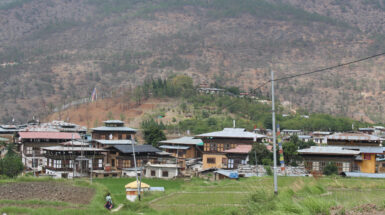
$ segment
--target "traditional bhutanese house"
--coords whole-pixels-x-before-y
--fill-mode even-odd
[[[189,137],[184,137],[179,138],[175,139],[165,140],[159,142],[159,147],[160,149],[172,154],[172,156],[177,157],[179,166],[183,169],[186,168],[186,159],[193,158],[201,157],[202,156],[203,146],[203,141],[200,139],[194,139],[194,137]]]
[[[373,133],[374,135],[375,129],[373,128],[360,128],[358,129],[359,131],[360,132],[372,135]]]
[[[332,132],[322,131],[315,131],[311,134],[313,138],[313,140],[314,142],[319,145],[327,144],[327,135],[328,137],[331,133]]]
[[[24,166],[30,169],[34,169],[36,171],[41,171],[43,166],[47,166],[47,160],[44,156],[42,147],[57,146],[61,143],[66,142],[72,140],[81,139],[80,135],[77,133],[71,133],[52,131],[27,131],[23,132],[18,132],[19,137],[20,151],[22,155],[22,159]]]
[[[360,156],[356,160],[356,164],[359,166],[358,171],[366,173],[376,173],[376,154],[383,154],[383,149],[381,145],[381,138],[376,136],[363,133],[337,133],[327,137],[328,145],[333,146],[341,146],[345,149],[356,150],[360,152]]]
[[[242,164],[243,165],[248,163],[249,159],[249,153],[252,149],[252,145],[237,145],[235,148],[226,150],[223,152],[226,154],[227,160],[227,169],[237,169],[240,164]]]
[[[203,169],[214,168],[227,168],[232,161],[227,158],[225,150],[236,149],[238,145],[252,145],[256,142],[261,142],[262,139],[266,137],[266,136],[258,134],[252,132],[248,132],[243,128],[226,128],[221,131],[219,131],[197,135],[195,138],[200,138],[204,143],[204,149],[202,161],[203,161]]]
[[[177,177],[180,169],[176,164],[155,164],[147,163],[145,166],[144,175],[145,177],[150,178],[154,178],[171,179]]]
[[[92,128],[92,139],[95,140],[133,140],[137,130],[127,127],[124,126],[124,122],[119,120],[107,120],[109,121],[104,121],[105,125],[100,127],[94,128]],[[101,147],[100,145],[98,148]]]
[[[135,167],[134,163],[133,154],[133,148],[131,144],[127,144],[123,145],[112,145],[106,148],[109,150],[108,157],[108,163],[111,163],[117,170],[121,170],[125,168],[131,168]],[[157,153],[162,152],[162,151],[150,145],[136,145],[134,146],[136,162],[137,167],[142,167],[149,162],[154,163],[159,163],[159,160],[162,156]]]
[[[47,165],[44,167],[46,175],[50,175],[56,178],[64,178],[83,177],[88,176],[93,171],[99,171],[104,169],[104,155],[101,153],[107,151],[104,149],[100,149],[83,146],[78,142],[70,146],[65,144],[62,146],[58,146],[42,147],[43,152],[44,150],[44,155],[47,161]]]
[[[125,185],[126,193],[126,197],[129,201],[133,202],[137,199],[138,195],[138,183],[140,187],[140,192],[142,196],[144,191],[149,191],[150,189],[150,185],[147,184],[142,182],[132,181],[134,182],[128,183],[129,184]]]
[[[355,161],[356,157],[361,153],[355,150],[349,150],[339,146],[311,146],[310,148],[298,150],[298,154],[299,154],[303,157],[306,170],[309,172],[317,172],[322,173],[326,165],[330,162],[334,162],[338,168],[338,173],[345,172],[349,172],[353,171],[356,167],[355,166]]]

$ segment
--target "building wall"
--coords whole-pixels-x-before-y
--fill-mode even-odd
[[[222,160],[225,159],[227,160],[225,155],[221,154],[208,154],[204,153],[203,156],[202,161],[203,159],[203,164],[202,168],[204,169],[213,168],[226,168],[224,167],[227,166],[222,164]],[[206,160],[211,158],[214,158],[215,160],[215,162],[213,163],[206,162],[208,161]]]
[[[145,177],[150,178],[160,178],[169,179],[173,178],[177,176],[177,169],[172,167],[159,167],[147,166],[145,170]],[[168,172],[168,176],[166,177],[163,176],[163,171],[167,171]],[[154,176],[150,173],[153,171],[155,171],[155,176]]]
[[[360,171],[364,173],[375,173],[376,171],[376,165],[375,154],[366,154],[366,156],[370,156],[370,159],[368,160],[356,161],[356,162],[359,166],[360,167]],[[362,157],[365,158],[365,154],[362,154]]]
[[[95,139],[100,139],[109,140],[110,138],[110,134],[112,134],[112,138],[113,140],[117,140],[121,139],[126,140],[134,139],[135,137],[135,132],[129,131],[93,131],[92,134],[92,138]]]

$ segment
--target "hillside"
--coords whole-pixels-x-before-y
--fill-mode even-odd
[[[34,0],[9,0],[0,2],[0,98],[2,102],[0,109],[0,122],[7,123],[14,117],[23,122],[34,115],[42,118],[56,107],[76,99],[90,96],[95,86],[102,96],[109,96],[124,89],[131,89],[149,78],[166,77],[171,74],[182,73],[193,77],[195,84],[216,82],[222,85],[237,86],[246,91],[269,79],[269,70],[275,70],[277,78],[296,73],[306,72],[384,51],[384,12],[383,1],[354,0],[350,1],[330,0],[321,3],[302,0],[281,1],[277,0],[247,0],[240,2],[228,0],[154,0],[150,1],[126,0],[54,0],[50,1]],[[277,96],[281,103],[313,112],[321,112],[347,116],[370,122],[384,122],[385,76],[382,70],[385,58],[381,57],[349,67],[339,69],[337,74],[329,72],[277,83]],[[261,89],[263,95],[269,95],[269,85]]]

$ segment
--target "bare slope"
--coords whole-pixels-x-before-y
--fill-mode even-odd
[[[43,1],[37,0],[6,1],[0,5],[0,96],[1,101],[0,118],[4,123],[15,117],[21,121],[36,115],[44,115],[52,111],[54,107],[78,98],[88,97],[96,85],[101,95],[111,95],[111,89],[129,88],[139,84],[147,77],[164,77],[174,73],[184,73],[192,76],[196,84],[215,81],[224,85],[235,85],[247,90],[269,79],[269,70],[276,71],[278,77],[294,73],[305,72],[383,51],[383,14],[377,4],[367,4],[362,0],[349,1],[349,4],[341,4],[336,1],[325,1],[320,4],[299,0],[290,0],[291,5],[278,1],[246,0],[241,2],[229,0],[199,0],[195,1],[173,0],[140,1],[136,0],[64,0]],[[385,81],[383,57],[342,69],[337,73],[328,73],[278,83],[277,98],[298,107],[309,110],[344,115],[368,121],[383,121],[385,116],[383,112]],[[266,95],[270,89],[267,85],[262,91]]]

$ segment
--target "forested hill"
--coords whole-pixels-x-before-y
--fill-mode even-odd
[[[173,73],[182,73],[193,77],[195,84],[216,82],[221,85],[237,86],[246,91],[269,79],[269,70],[275,70],[278,77],[317,69],[385,51],[384,21],[385,9],[383,0],[327,0],[322,2],[301,0],[245,0],[239,1],[225,0],[14,0],[2,0],[0,4],[0,87],[0,122],[6,123],[13,117],[21,121],[51,112],[54,107],[79,98],[88,97],[96,85],[100,95],[111,95],[112,89],[128,89],[142,83],[146,77],[164,78]],[[385,86],[384,57],[375,59],[321,74],[293,79],[277,83],[277,95],[282,104],[317,112],[329,113],[348,116],[359,120],[384,122]],[[270,90],[268,84],[261,92],[266,96]]]

